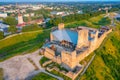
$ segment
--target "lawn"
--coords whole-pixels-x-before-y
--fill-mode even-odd
[[[36,31],[36,32],[34,31],[32,32],[28,32],[27,34],[27,32],[13,36],[14,37],[10,37],[6,39],[1,40],[0,43],[0,61],[2,61],[8,58],[19,54],[23,54],[27,53],[32,52],[38,49],[43,45],[46,38],[49,38],[49,35],[50,31]]]
[[[31,79],[34,80],[56,80],[58,79],[51,77],[53,76],[49,76],[49,75],[42,72],[36,75],[36,76]]]

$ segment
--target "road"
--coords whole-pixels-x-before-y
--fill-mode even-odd
[[[6,60],[2,62],[0,62],[0,68],[3,68],[4,72],[4,79],[7,80],[17,80],[15,79],[20,80],[29,80],[37,74],[41,72],[43,72],[53,77],[54,77],[59,80],[63,80],[63,78],[57,76],[45,71],[45,69],[41,67],[40,62],[39,64],[40,59],[44,56],[40,55],[39,54],[39,50],[38,50],[34,52],[29,54],[21,55],[16,56]],[[37,71],[36,69],[36,65],[38,69]],[[32,62],[30,61],[31,59],[32,61]]]

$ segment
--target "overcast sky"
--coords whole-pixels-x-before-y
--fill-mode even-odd
[[[67,1],[67,2],[72,1],[120,1],[120,0],[0,0],[0,2],[54,2]]]

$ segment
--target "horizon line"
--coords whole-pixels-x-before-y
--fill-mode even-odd
[[[113,1],[115,0],[111,1],[96,1],[90,0],[92,1],[0,1],[1,2],[6,2],[4,3],[8,2],[12,2],[10,3],[15,2],[29,2],[27,3],[36,2],[120,2],[120,1]]]

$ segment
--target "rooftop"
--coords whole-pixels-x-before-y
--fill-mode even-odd
[[[51,33],[55,36],[56,40],[60,41],[64,40],[72,43],[75,45],[77,44],[78,36],[78,35],[77,31],[75,31],[68,29],[64,29],[60,30],[56,30]]]

